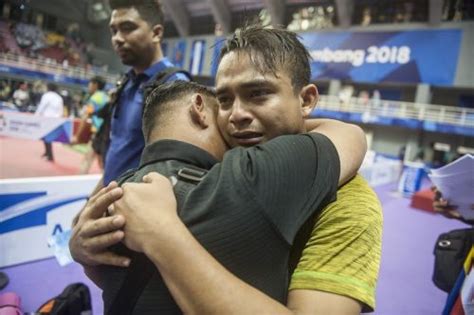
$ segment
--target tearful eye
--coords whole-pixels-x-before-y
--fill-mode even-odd
[[[251,91],[250,96],[251,97],[260,97],[265,96],[269,94],[269,91],[267,90],[253,90],[255,91]]]
[[[220,107],[225,108],[229,107],[231,104],[231,99],[228,97],[218,97],[218,102]]]

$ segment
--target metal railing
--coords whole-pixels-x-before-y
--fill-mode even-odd
[[[384,100],[380,100],[356,98],[352,98],[348,101],[341,101],[339,97],[323,95],[320,98],[317,108],[321,109],[341,112],[366,113],[371,115],[387,117],[393,117],[405,119],[411,119],[441,123],[453,125],[464,126],[474,128],[474,109],[449,106],[427,104]]]
[[[15,54],[8,53],[0,55],[0,63],[7,65],[35,71],[43,72],[55,75],[62,75],[86,80],[96,75],[99,75],[105,78],[107,82],[114,83],[116,82],[119,76],[104,71],[99,69],[87,69],[82,67],[70,66],[62,66],[53,61],[49,62],[45,60],[31,58]]]

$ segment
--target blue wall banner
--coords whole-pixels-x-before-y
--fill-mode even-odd
[[[301,33],[302,41],[309,50],[313,60],[311,63],[312,79],[338,79],[365,82],[387,82],[426,83],[436,85],[452,85],[454,81],[462,37],[462,30],[456,29],[447,29],[445,30],[427,30],[384,32],[338,32],[316,33]]]
[[[211,62],[211,74],[214,78],[217,72],[218,64],[219,60],[218,59],[220,54],[220,50],[221,50],[225,43],[225,38],[223,37],[216,37],[215,40],[213,47],[213,56]]]
[[[161,47],[163,54],[163,56],[168,57],[169,57],[169,47],[168,42],[163,42],[161,43]]]
[[[183,68],[185,59],[186,45],[186,40],[180,40],[175,43],[175,44],[173,48],[173,53],[171,57],[171,60],[174,65],[179,68]]]
[[[204,57],[205,56],[206,42],[205,40],[196,40],[192,42],[191,57],[189,66],[189,70],[192,75],[200,75],[202,72]]]

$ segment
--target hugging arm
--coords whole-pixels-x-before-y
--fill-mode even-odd
[[[143,240],[130,241],[130,245],[136,250],[144,252],[153,262],[160,272],[174,298],[184,313],[193,314],[359,314],[362,308],[357,295],[351,296],[343,292],[320,289],[296,289],[290,291],[287,307],[236,277],[224,267],[202,247],[185,226],[176,214],[176,206],[157,207],[156,196],[148,199],[150,203],[146,215],[137,211],[126,211],[127,215],[144,215],[139,222],[127,217],[127,222],[133,222],[145,229],[155,229],[154,237],[145,239],[146,233],[142,234]],[[347,240],[348,251],[360,251],[364,249],[358,246],[366,243],[367,238],[371,239],[370,248],[374,252],[370,255],[364,255],[363,261],[373,265],[372,277],[369,282],[375,292],[376,275],[380,259],[381,219],[379,206],[373,207],[373,200],[377,203],[375,194],[355,197],[354,190],[360,190],[359,185],[346,192],[342,198],[350,195],[350,200],[358,203],[353,210],[360,215],[366,214],[368,205],[372,214],[358,226],[342,215],[332,216],[341,210],[334,206],[328,210],[323,210],[322,224],[315,226],[316,231],[342,218],[349,222],[333,233],[356,229],[352,233],[355,241]],[[125,187],[125,196],[129,192],[140,197],[133,199],[144,207],[145,195],[140,190],[156,191],[166,192],[167,178],[160,182],[153,179],[148,181],[153,187],[146,188],[143,183]],[[157,220],[164,220],[166,224],[155,230],[157,224],[152,224],[154,215]],[[174,198],[171,188],[168,188],[168,198]],[[317,237],[322,239],[327,231],[321,230],[323,235]],[[335,246],[328,244],[322,251]],[[158,178],[159,174],[151,174],[148,176]],[[119,202],[129,202],[132,200],[124,199]],[[128,206],[134,208],[133,200]],[[129,232],[125,235],[138,235]],[[342,276],[351,278],[350,274]]]
[[[367,150],[367,143],[365,135],[361,128],[353,124],[343,123],[345,122],[329,119],[306,119],[305,124],[306,130],[323,134],[329,138],[335,146],[339,156],[340,164],[340,173],[339,184],[341,185],[345,183],[355,176],[362,163]]]
[[[114,181],[109,185],[99,190],[99,192],[91,196],[85,206],[74,220],[69,246],[73,259],[84,267],[86,275],[99,287],[101,287],[100,269],[100,265],[112,265],[124,267],[129,265],[130,260],[126,257],[118,256],[109,250],[109,246],[119,243],[123,238],[124,234],[122,230],[125,223],[123,216],[105,216],[108,207],[115,201],[121,197],[122,191]]]
[[[326,308],[313,307],[314,303],[306,304],[312,300],[308,298],[307,290],[296,290],[291,294],[288,306],[282,304],[237,278],[210,255],[199,243],[184,225],[176,214],[176,209],[172,211],[166,211],[171,216],[165,221],[169,222],[162,228],[154,229],[154,237],[145,242],[146,246],[134,250],[142,251],[151,259],[159,270],[172,294],[180,307],[185,313],[196,314],[204,313],[209,314],[250,314],[254,313],[285,314],[302,314],[315,309],[314,314],[326,314],[327,310],[343,311],[349,314],[356,314],[360,312],[360,304],[355,300],[342,295],[322,292],[318,295],[313,296],[313,300],[327,304]],[[152,222],[149,216],[159,216],[163,221],[165,209],[156,212],[157,205],[151,201],[158,197],[154,196],[150,200],[149,206],[142,204],[138,207],[131,204],[127,205],[133,209],[155,209],[145,216],[142,211],[124,211],[124,215],[142,215],[148,219],[140,223],[145,224]],[[352,177],[357,169],[347,172],[341,177],[338,171],[332,173],[336,178]],[[334,126],[324,127],[328,129],[323,131],[336,138]],[[340,139],[335,147],[339,155],[344,139]],[[365,138],[358,132],[361,143],[365,144]],[[139,188],[144,184],[137,184],[135,194],[139,193]],[[126,245],[128,235],[133,235],[125,230],[125,236]],[[163,188],[156,187],[154,191],[163,191]],[[136,198],[137,202],[143,202],[144,198]],[[294,178],[301,180],[301,175]],[[262,161],[257,157],[254,161]],[[190,261],[194,263],[183,264]],[[130,219],[126,217],[128,224]],[[328,160],[333,159],[328,156]]]

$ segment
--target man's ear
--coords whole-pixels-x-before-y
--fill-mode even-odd
[[[163,36],[163,25],[159,24],[157,24],[152,27],[153,35],[153,42],[157,43],[161,43]]]
[[[302,114],[303,118],[307,118],[314,109],[319,99],[319,94],[316,85],[312,84],[308,84],[302,88],[300,94],[300,98],[302,102],[301,106]]]
[[[204,97],[200,94],[197,93],[192,95],[191,100],[191,105],[189,109],[190,113],[191,119],[195,124],[199,126],[203,129],[207,128],[209,125],[206,114],[206,108]]]

